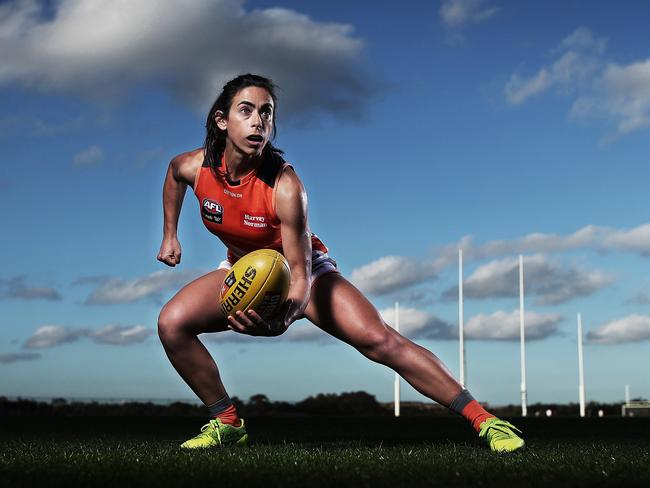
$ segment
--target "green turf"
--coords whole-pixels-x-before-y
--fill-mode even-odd
[[[184,486],[248,486],[253,485],[299,487],[316,485],[341,487],[416,486],[499,486],[505,488],[558,485],[563,486],[617,486],[624,483],[628,486],[650,486],[650,444],[644,434],[628,436],[614,429],[603,438],[577,433],[574,439],[563,428],[564,436],[542,436],[543,428],[540,424],[524,452],[507,455],[492,453],[463,431],[454,439],[444,434],[429,441],[430,434],[416,436],[418,421],[423,432],[432,422],[424,418],[409,422],[408,440],[396,440],[393,434],[405,430],[393,421],[387,435],[392,444],[379,440],[382,422],[373,420],[367,436],[362,436],[364,422],[357,422],[358,430],[345,429],[345,422],[329,421],[324,423],[306,420],[298,422],[300,430],[282,430],[283,426],[296,424],[288,418],[271,425],[257,421],[261,439],[248,448],[187,452],[178,449],[178,439],[165,439],[166,430],[178,436],[180,425],[157,421],[158,435],[136,428],[143,422],[153,429],[152,422],[130,420],[133,434],[110,427],[125,424],[113,418],[112,422],[97,423],[96,438],[88,421],[71,427],[43,430],[28,424],[4,431],[10,433],[0,438],[0,473],[3,486],[84,485],[88,486],[126,484]],[[337,432],[344,440],[334,440],[335,436]]]
[[[493,486],[525,482],[525,486],[543,486],[549,483],[594,484],[615,484],[624,481],[638,486],[650,479],[650,452],[649,448],[631,451],[629,445],[615,444],[533,445],[524,453],[512,455],[495,455],[487,451],[464,445],[402,445],[389,447],[357,445],[345,443],[314,447],[304,447],[299,444],[253,446],[247,449],[200,452],[182,452],[170,442],[104,441],[71,441],[11,442],[3,444],[0,458],[5,486],[32,485],[37,480],[65,484],[110,484],[140,480],[147,484],[159,481],[175,485],[201,485],[211,479],[215,485],[229,486],[255,483],[288,486],[303,486],[317,483],[340,486],[390,486],[410,484]]]

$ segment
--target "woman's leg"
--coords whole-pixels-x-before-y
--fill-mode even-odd
[[[210,354],[196,336],[201,333],[227,330],[227,321],[222,314],[218,297],[220,289],[227,271],[223,269],[218,269],[193,281],[180,290],[161,310],[158,321],[159,336],[169,359],[178,373],[205,405],[210,405],[224,398],[226,394],[215,362]]]
[[[514,432],[519,430],[509,423],[496,418],[481,407],[468,391],[464,390],[438,358],[426,349],[403,337],[383,321],[374,306],[350,283],[338,273],[329,273],[320,277],[313,285],[311,298],[305,313],[306,317],[323,330],[353,346],[370,359],[390,367],[396,371],[418,391],[466,418],[485,440],[493,451],[515,451],[524,447],[524,441]]]
[[[378,312],[359,290],[338,273],[329,273],[322,276],[314,283],[310,301],[305,311],[306,317],[324,331],[353,346],[368,358],[392,368],[417,390],[428,397],[445,406],[449,406],[462,390],[462,386],[458,383],[440,360],[428,350],[403,337],[392,328],[385,324]]]

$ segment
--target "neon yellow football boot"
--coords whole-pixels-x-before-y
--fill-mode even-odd
[[[522,433],[520,430],[510,423],[492,416],[480,424],[479,438],[484,438],[493,452],[511,452],[519,450],[525,446],[525,441],[514,432]]]
[[[243,419],[239,419],[241,423],[239,427],[235,427],[229,424],[224,424],[219,418],[211,420],[201,428],[201,432],[196,436],[182,443],[180,447],[186,449],[195,449],[234,446],[246,446],[248,443],[248,438]]]

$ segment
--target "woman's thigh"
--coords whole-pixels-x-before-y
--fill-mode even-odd
[[[384,322],[377,310],[360,291],[339,273],[327,273],[319,278],[312,287],[310,301],[305,311],[305,316],[313,323],[326,332],[356,347],[370,346],[385,339],[393,331]]]
[[[185,286],[165,304],[161,312],[159,321],[161,325],[174,328],[180,327],[189,332],[197,334],[202,333],[223,331],[228,329],[227,319],[220,309],[220,290],[227,271],[223,269],[218,269],[196,279]]]

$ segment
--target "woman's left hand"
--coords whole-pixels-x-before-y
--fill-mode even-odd
[[[249,310],[245,313],[238,311],[233,315],[228,316],[229,328],[234,331],[243,334],[255,336],[277,336],[283,334],[294,321],[298,319],[302,315],[301,304],[289,298],[276,318],[270,321],[266,321],[253,310]]]

